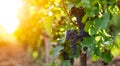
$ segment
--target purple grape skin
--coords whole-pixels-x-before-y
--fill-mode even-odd
[[[71,41],[70,44],[71,49],[73,54],[76,54],[77,49],[77,45],[75,43],[77,42]]]
[[[66,40],[71,40],[77,37],[77,30],[67,30],[66,33]]]

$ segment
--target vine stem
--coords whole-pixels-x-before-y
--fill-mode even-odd
[[[78,25],[73,21],[72,20],[69,13],[68,12],[65,5],[64,0],[62,0],[62,2],[63,8],[71,22],[75,25]]]
[[[85,46],[82,50],[81,54],[80,55],[80,66],[87,66],[87,49],[85,49]]]

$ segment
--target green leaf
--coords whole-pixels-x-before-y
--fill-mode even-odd
[[[91,27],[90,25],[89,31],[89,33],[92,37],[92,35],[96,34],[99,29],[100,23],[100,19],[98,18],[95,19],[90,21]]]
[[[59,43],[60,44],[64,44],[65,42],[65,37],[61,38],[60,37],[58,41]]]
[[[101,29],[106,29],[106,28],[108,25],[110,21],[110,17],[109,13],[105,13],[103,16],[102,21],[101,19],[101,24],[100,25]]]
[[[99,47],[98,47],[94,47],[94,54],[98,56],[100,56],[100,52],[101,54],[100,49]]]
[[[80,7],[81,6],[89,8],[90,6],[89,7],[90,3],[89,5],[90,1],[88,0],[81,0],[81,2],[80,2],[75,6]]]
[[[90,0],[90,6],[92,7],[96,4],[97,0]]]
[[[98,31],[100,28],[102,21],[102,19],[98,18],[97,17],[94,21],[94,25],[96,30]]]
[[[117,45],[117,47],[120,47],[120,34],[118,34],[117,36],[116,34],[115,41],[115,45]]]
[[[93,35],[97,33],[97,29],[93,27],[90,27],[89,30],[89,35],[93,36]]]
[[[85,39],[84,37],[83,45],[88,47],[93,44],[94,44],[95,38],[93,37],[86,37]]]
[[[112,21],[114,26],[115,26],[116,29],[120,31],[120,14],[116,15],[117,14],[113,15]]]
[[[53,55],[55,57],[59,54],[62,49],[64,49],[64,47],[60,46],[58,46],[53,49],[54,50]]]
[[[97,61],[99,58],[99,56],[95,55],[92,56],[92,61]]]
[[[107,13],[106,12],[103,16],[103,18],[97,18],[90,22],[93,22],[91,23],[92,27],[90,27],[89,32],[90,35],[93,35],[97,33],[97,31],[99,31],[101,29],[106,29],[110,21],[110,15]]]
[[[82,22],[85,23],[86,19],[87,21],[88,16],[89,15],[85,14],[82,19]]]
[[[56,63],[54,62],[52,62],[50,66],[56,66]]]
[[[53,18],[54,17],[47,17],[44,22],[44,27],[48,34],[51,34],[52,30]]]
[[[102,18],[98,18],[94,20],[95,24],[95,28],[98,30],[99,29],[106,29],[110,21],[110,15],[107,13],[105,13]]]
[[[112,57],[113,58],[111,53],[109,52],[103,52],[102,55],[102,60],[107,63],[110,63],[112,61]]]
[[[63,60],[60,66],[69,66],[68,63],[69,65],[69,61],[67,60]]]
[[[88,8],[85,10],[87,15],[90,17],[93,17],[94,15],[94,14],[98,13],[98,8],[94,6],[95,7],[89,8]]]
[[[37,59],[39,54],[39,52],[38,51],[34,51],[33,54],[32,54],[34,59]]]
[[[85,26],[84,29],[87,33],[90,27],[90,21],[88,21]]]

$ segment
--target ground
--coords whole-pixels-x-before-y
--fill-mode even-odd
[[[23,48],[21,45],[15,44],[12,44],[8,45],[0,47],[0,66],[36,66],[34,61],[33,60]],[[108,66],[120,66],[120,56],[119,56],[115,58],[113,58],[113,62],[107,65]],[[91,61],[89,58],[87,62],[88,66],[103,66],[103,63],[100,61],[95,62],[91,62]],[[80,66],[79,63],[79,59],[77,59],[74,65],[75,66]]]
[[[22,46],[16,44],[15,46],[15,44],[11,45],[11,44],[6,46],[0,47],[0,66],[34,66],[34,63],[31,57],[30,58],[28,54],[27,56],[27,54],[23,48],[22,47]]]

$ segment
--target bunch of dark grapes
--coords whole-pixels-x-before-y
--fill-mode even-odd
[[[73,54],[76,54],[77,46],[75,43],[77,43],[75,41],[71,41],[70,44],[71,49]]]
[[[70,40],[70,47],[72,51],[73,54],[75,54],[77,49],[76,41],[78,40],[77,30],[67,30],[66,33],[66,40]]]
[[[76,36],[76,34],[74,38],[73,36],[75,35],[71,33],[73,32],[68,31],[72,34],[70,35],[74,35],[70,37],[70,46],[72,49],[72,53],[75,54],[76,54],[76,51],[77,47],[75,43],[76,43],[76,39],[80,39],[82,42],[84,37],[89,37],[89,34],[88,33],[84,31],[84,26],[86,25],[81,22],[81,21],[83,17],[85,14],[85,9],[81,6],[80,8],[72,7],[71,10],[71,15],[74,15],[75,16],[77,20],[75,21],[77,21],[77,25],[78,25],[80,32],[79,30],[79,35]],[[87,66],[86,62],[87,54],[86,55],[87,48],[85,47],[83,47],[81,54],[81,65],[83,66]],[[76,37],[76,38],[75,39],[75,37]],[[73,59],[72,58],[72,60],[73,60]],[[72,63],[71,62],[71,64],[72,64]]]
[[[81,29],[80,32],[79,36],[80,40],[83,40],[84,37],[89,37],[89,34],[88,33],[83,30],[85,29]]]
[[[77,39],[77,30],[67,30],[66,33],[66,40],[75,40],[76,37]]]

